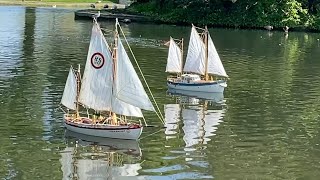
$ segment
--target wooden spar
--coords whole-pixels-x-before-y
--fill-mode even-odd
[[[79,118],[79,101],[80,87],[81,75],[80,68],[80,64],[78,64],[78,68],[76,74],[77,83],[77,87],[76,102],[76,119]]]
[[[117,44],[118,38],[118,31],[117,27],[118,25],[118,21],[116,18],[115,31],[114,40],[113,57],[113,84],[115,83],[116,71],[117,67],[116,64],[118,53],[117,49],[118,43]],[[116,114],[113,112],[111,112],[111,122],[112,122],[111,124],[115,125],[117,123]]]
[[[180,73],[182,76],[183,72],[183,37],[181,40],[181,73]]]
[[[205,81],[208,81],[208,30],[206,25],[205,28]]]

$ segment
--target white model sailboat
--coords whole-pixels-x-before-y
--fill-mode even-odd
[[[68,108],[68,113],[64,114],[64,124],[67,129],[75,132],[93,136],[126,139],[138,139],[142,132],[143,128],[141,121],[138,123],[129,122],[129,117],[144,118],[141,109],[155,111],[154,107],[145,91],[141,82],[131,63],[122,43],[117,30],[118,26],[121,30],[120,24],[116,20],[116,28],[113,51],[111,50],[95,18],[94,19],[89,49],[83,77],[80,76],[80,66],[76,73],[71,66],[61,102],[64,106]],[[84,107],[88,113],[81,114],[79,110]],[[71,114],[69,110],[72,110]]]
[[[177,77],[168,76],[167,83],[169,88],[177,89],[182,90],[204,92],[223,92],[225,87],[227,87],[226,78],[227,80],[228,76],[221,61],[207,28],[203,29],[203,33],[199,35],[197,31],[195,26],[192,25],[191,35],[190,38],[187,55],[185,65],[182,64],[183,55],[182,51],[183,47],[183,43],[178,43],[182,46],[180,47],[176,44],[173,38],[170,38],[170,43],[168,56],[167,63],[166,72],[177,73]]]

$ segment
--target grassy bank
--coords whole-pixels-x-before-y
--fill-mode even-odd
[[[90,6],[90,4],[95,4],[96,8],[103,8],[104,5],[107,4],[110,6],[111,6],[117,2],[116,0],[110,0],[106,1],[106,0],[99,2],[101,3],[97,3],[96,4],[97,0],[43,0],[39,1],[29,0],[21,1],[23,0],[0,0],[0,5],[14,5],[32,7],[50,7],[54,6],[59,7],[68,7],[73,8],[71,7],[80,8],[89,8]]]
[[[42,2],[58,2],[73,3],[95,3],[99,0],[42,0]],[[118,3],[118,0],[100,0],[102,4],[103,3]],[[25,0],[28,1],[30,0]]]

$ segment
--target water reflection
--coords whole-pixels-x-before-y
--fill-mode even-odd
[[[90,136],[79,134],[67,130],[65,134],[67,147],[61,152],[61,169],[63,173],[63,179],[118,179],[127,176],[137,176],[141,167],[140,163],[142,154],[139,146],[139,142],[130,140],[113,139]]]
[[[223,93],[206,93],[186,91],[175,90],[169,89],[167,94],[174,99],[175,103],[171,104],[166,104],[165,107],[166,130],[165,131],[167,141],[173,138],[176,138],[177,133],[178,135],[181,128],[183,132],[184,150],[186,155],[184,160],[192,164],[194,163],[199,164],[196,166],[206,166],[209,164],[203,161],[199,161],[199,157],[205,157],[205,153],[204,149],[208,148],[206,145],[210,141],[215,134],[214,132],[217,130],[217,126],[221,123],[225,113],[226,109],[224,108],[225,104],[225,100],[223,98]]]

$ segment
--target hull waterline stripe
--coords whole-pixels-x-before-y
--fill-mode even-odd
[[[101,127],[91,127],[81,126],[77,126],[77,125],[66,122],[65,122],[67,125],[79,128],[89,129],[104,130],[126,130],[139,129],[142,127],[140,126],[136,127],[120,128],[111,128],[105,127],[107,128]]]
[[[176,83],[171,81],[167,81],[168,84],[176,85],[185,86],[205,86],[212,85],[216,84],[225,83],[225,81],[221,81],[209,83],[197,83],[193,84],[189,83]]]

